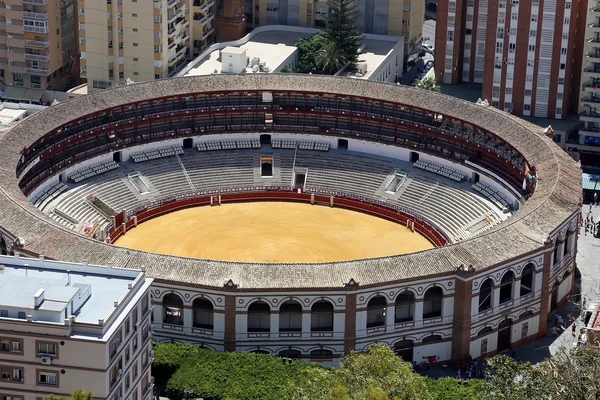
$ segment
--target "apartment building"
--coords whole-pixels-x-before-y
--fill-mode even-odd
[[[590,0],[586,9],[585,39],[583,43],[583,57],[581,73],[581,86],[579,92],[578,112],[583,125],[578,134],[578,143],[569,143],[570,151],[577,151],[583,166],[600,167],[600,50],[600,1]]]
[[[420,46],[424,19],[425,5],[423,1],[411,0],[357,0],[356,4],[359,14],[357,21],[357,25],[363,33],[384,35],[401,36],[405,38],[404,54],[408,56]],[[297,0],[221,0],[223,5],[217,8],[218,13],[227,11],[228,3],[239,3],[234,8],[242,7],[237,13],[245,12],[245,23],[249,30],[263,25],[284,25],[321,28],[325,28],[328,9],[327,1]],[[226,40],[236,40],[240,37],[230,37]],[[219,26],[216,32],[219,36]]]
[[[104,89],[134,81],[147,81],[169,77],[179,70],[193,55],[192,44],[199,52],[212,42],[214,11],[214,0],[161,0],[149,1],[127,0],[78,0],[79,38],[79,45],[81,56],[81,76],[87,80],[89,90]]]
[[[506,111],[527,116],[566,119],[567,113],[576,111],[572,89],[579,87],[583,33],[585,0],[451,0],[438,3],[438,12],[435,49],[436,53],[435,66],[437,80],[446,83],[473,82],[482,84],[482,98],[487,100],[494,106]]]
[[[74,24],[73,0],[52,1],[44,0],[1,0],[0,5],[0,85],[4,91],[3,98],[7,99],[39,102],[45,89],[62,90],[68,85],[78,72],[73,66],[76,59],[76,46]]]
[[[93,391],[94,399],[124,400],[152,400],[153,386],[150,371],[152,356],[150,345],[151,329],[151,305],[149,289],[152,282],[142,271],[74,264],[20,257],[0,256],[0,400],[36,400],[49,395],[68,396],[77,389]]]

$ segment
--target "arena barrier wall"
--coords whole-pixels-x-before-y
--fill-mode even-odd
[[[414,222],[414,230],[426,238],[436,246],[442,246],[448,243],[447,237],[428,223],[414,216],[380,204],[375,204],[368,201],[356,199],[335,195],[333,206],[364,213],[382,218],[407,226],[408,221]],[[179,210],[193,207],[210,205],[212,196],[218,195],[214,194],[187,198],[167,200],[151,208],[144,208],[136,211],[127,222],[111,227],[108,232],[109,243],[113,243],[121,236],[138,224],[150,219]],[[296,190],[288,191],[271,190],[252,192],[220,193],[222,204],[239,202],[268,201],[283,201],[311,203],[311,193],[300,193]],[[314,194],[314,204],[329,206],[331,196],[323,194]],[[134,220],[133,215],[137,216],[137,221]]]

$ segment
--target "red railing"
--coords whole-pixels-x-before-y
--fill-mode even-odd
[[[408,221],[413,221],[415,230],[436,246],[442,246],[448,244],[448,239],[439,231],[427,222],[407,213],[379,204],[375,204],[368,201],[339,196],[334,196],[333,206],[361,212],[389,220],[406,226]],[[311,193],[300,193],[296,190],[290,191],[267,190],[258,192],[221,193],[221,203],[264,201],[285,201],[311,203]],[[216,194],[180,199],[171,199],[155,207],[138,210],[135,214],[138,224],[155,217],[186,208],[209,205],[212,197],[217,199],[220,194]],[[112,226],[108,232],[108,241],[113,244],[119,237],[125,233],[123,225]],[[332,196],[320,194],[314,194],[314,204],[329,205]],[[125,224],[126,231],[134,228],[135,222],[132,216]]]

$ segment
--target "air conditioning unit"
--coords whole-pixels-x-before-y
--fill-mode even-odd
[[[41,358],[41,363],[47,365],[52,364],[52,358],[48,356],[44,356],[42,357]]]

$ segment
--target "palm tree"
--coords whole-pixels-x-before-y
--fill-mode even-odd
[[[337,71],[347,63],[347,61],[340,48],[332,41],[328,40],[323,43],[321,48],[316,52],[315,56],[315,60],[316,66],[325,72],[331,75],[335,74]]]
[[[436,85],[435,79],[428,77],[422,79],[415,82],[415,87],[422,89],[436,92],[440,92],[440,87]]]

